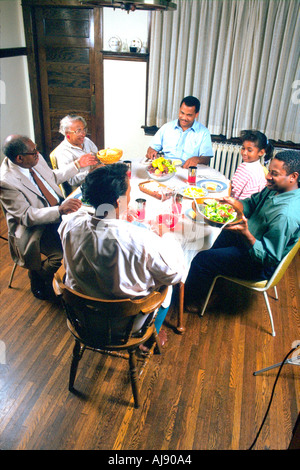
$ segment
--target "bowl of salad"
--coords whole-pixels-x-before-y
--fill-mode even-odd
[[[155,159],[148,165],[147,169],[147,173],[150,178],[160,182],[168,180],[174,176],[175,176],[176,170],[177,172],[176,167],[172,162],[171,160],[165,159],[164,157],[160,157]]]
[[[205,203],[199,204],[197,205],[196,212],[199,212],[200,214],[208,224],[212,226],[221,228],[225,224],[230,225],[233,223],[237,223],[240,219],[237,212],[235,210],[230,204],[215,200],[206,200]],[[193,207],[195,211],[195,204],[193,201]]]

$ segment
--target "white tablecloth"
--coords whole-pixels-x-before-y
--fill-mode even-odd
[[[176,225],[172,228],[159,220],[159,215],[162,215],[165,222],[165,216],[172,213],[171,207],[172,199],[162,201],[141,191],[139,187],[139,183],[149,180],[146,170],[147,164],[143,162],[133,161],[131,173],[131,193],[129,207],[134,211],[136,208],[136,199],[142,198],[146,200],[146,211],[145,220],[140,222],[148,228],[165,237],[175,237],[183,248],[186,264],[186,277],[188,272],[191,261],[198,252],[210,248],[219,234],[220,229],[207,225],[200,217],[196,222],[190,216],[193,199],[185,198],[182,199],[182,210],[178,217]],[[162,183],[177,192],[184,187],[188,185],[187,180],[188,170],[181,167],[177,167],[176,175],[170,179]],[[216,170],[204,165],[198,165],[197,172],[197,182],[203,179],[211,179],[218,180],[229,183],[225,176]],[[125,217],[126,201],[121,202],[120,217]],[[81,191],[79,187],[68,197],[80,197]],[[218,197],[228,193],[228,188],[222,192],[214,194]],[[94,209],[87,207],[85,209],[94,213]]]
[[[199,251],[210,248],[221,230],[210,226],[203,222],[200,218],[196,222],[190,218],[190,212],[192,208],[193,199],[185,198],[182,199],[182,210],[174,229],[170,229],[167,225],[158,223],[158,216],[162,214],[171,214],[171,199],[162,202],[154,197],[146,194],[139,189],[139,183],[149,180],[146,170],[147,164],[139,162],[132,162],[131,194],[130,207],[135,208],[135,199],[142,198],[146,200],[146,213],[145,222],[149,228],[157,231],[160,235],[176,237],[182,247],[184,252],[188,271],[191,262],[194,257]],[[172,178],[162,183],[174,190],[179,192],[184,187],[188,185],[187,180],[188,170],[181,167],[177,167],[176,175]],[[198,165],[197,174],[197,182],[203,179],[211,179],[218,180],[229,183],[225,176],[213,169],[204,165]],[[215,196],[228,195],[228,188]],[[210,193],[210,197],[214,196]]]

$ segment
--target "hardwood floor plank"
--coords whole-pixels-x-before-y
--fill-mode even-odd
[[[168,341],[161,356],[155,355],[149,363],[140,381],[142,407],[134,410],[127,363],[122,360],[86,351],[79,365],[75,384],[78,394],[68,392],[69,371],[73,346],[73,340],[67,328],[64,314],[60,307],[34,298],[30,291],[30,284],[26,270],[17,267],[12,290],[7,287],[13,264],[5,241],[0,239],[1,256],[0,289],[1,294],[0,339],[5,348],[0,365],[0,448],[4,450],[108,450],[113,452],[128,450],[246,450],[252,444],[267,410],[278,368],[255,376],[253,372],[283,360],[295,341],[300,339],[300,257],[299,253],[278,286],[279,301],[275,300],[271,292],[270,299],[277,336],[271,337],[270,323],[263,296],[226,283],[216,286],[222,296],[222,302],[209,305],[204,317],[184,312],[185,335],[177,335],[170,326],[176,324],[175,306],[171,308],[164,326],[168,333]],[[286,363],[281,370],[268,416],[253,449],[288,449],[300,408],[300,367]]]

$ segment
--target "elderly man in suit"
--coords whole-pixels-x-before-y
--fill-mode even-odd
[[[52,170],[38,151],[35,144],[27,137],[18,135],[10,135],[4,142],[3,151],[6,156],[3,161],[1,167],[0,199],[5,213],[8,226],[9,247],[13,260],[23,267],[28,269],[31,282],[31,289],[34,295],[41,299],[50,299],[52,294],[52,283],[53,275],[60,266],[62,258],[62,247],[57,231],[62,215],[77,211],[81,205],[80,201],[73,199],[64,200],[59,185],[77,173],[79,168],[91,164],[85,156],[59,170]]]

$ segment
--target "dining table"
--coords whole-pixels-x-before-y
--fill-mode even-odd
[[[178,286],[179,292],[178,298],[176,331],[182,335],[185,331],[183,319],[184,309],[184,286],[192,260],[199,251],[209,249],[219,234],[221,229],[207,224],[204,219],[194,211],[195,205],[195,198],[184,196],[185,189],[192,187],[188,182],[188,169],[183,168],[183,163],[175,165],[176,170],[171,178],[159,183],[166,187],[162,193],[154,195],[143,192],[144,183],[154,181],[146,170],[151,163],[144,158],[130,161],[130,178],[131,190],[129,208],[125,202],[127,220],[133,220],[156,232],[160,236],[175,237],[181,246],[184,254],[185,264],[185,273]],[[204,183],[211,182],[217,183],[217,190],[205,193],[207,198],[219,198],[230,194],[230,182],[223,174],[207,165],[197,165],[196,181],[193,185],[206,191]],[[81,198],[81,190],[79,186],[69,197]],[[94,208],[83,203],[87,211],[94,213]],[[124,211],[121,204],[119,216],[124,218]],[[143,210],[141,213],[139,206],[143,202]]]

